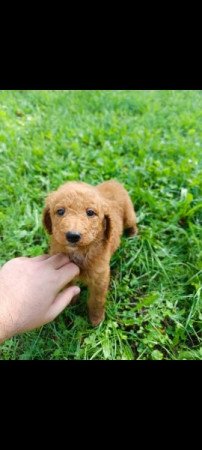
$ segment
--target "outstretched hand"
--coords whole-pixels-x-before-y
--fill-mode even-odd
[[[58,254],[53,256],[44,255],[32,258],[24,257],[15,258],[6,263],[0,270],[0,342],[5,340],[16,334],[37,328],[55,319],[80,291],[79,287],[75,286],[64,288],[75,276],[79,274],[79,269],[75,264],[70,262],[67,256],[63,254]]]

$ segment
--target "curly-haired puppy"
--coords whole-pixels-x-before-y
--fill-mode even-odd
[[[89,317],[92,325],[96,326],[104,319],[105,313],[104,307],[110,278],[110,258],[120,244],[120,238],[124,229],[130,237],[137,233],[136,217],[132,202],[127,192],[122,185],[112,179],[96,186],[91,186],[82,182],[68,182],[60,187],[57,191],[52,192],[46,199],[46,205],[43,214],[43,222],[46,229],[51,236],[50,255],[62,252],[68,255],[71,261],[80,267],[80,272],[78,279],[88,286],[90,292],[88,304]]]

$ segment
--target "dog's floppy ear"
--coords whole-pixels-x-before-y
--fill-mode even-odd
[[[43,213],[43,224],[49,234],[52,234],[52,223],[50,213],[50,209],[48,205],[44,208]]]
[[[108,204],[107,201],[103,201],[102,205],[103,207],[103,212],[104,216],[103,221],[104,235],[105,241],[108,241],[111,235],[112,227],[112,220],[110,214],[110,209]]]
[[[106,240],[109,240],[111,233],[111,221],[110,216],[109,214],[105,214],[104,219],[104,235]]]

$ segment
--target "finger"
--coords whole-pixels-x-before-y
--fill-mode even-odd
[[[42,261],[47,259],[51,257],[49,256],[51,255],[46,254],[42,255],[30,258],[34,261]]]
[[[55,299],[48,312],[48,315],[47,320],[50,321],[54,320],[64,309],[65,307],[69,305],[74,296],[78,295],[80,292],[80,288],[77,286],[71,286],[66,289],[58,294]]]
[[[14,261],[14,259],[17,260],[22,260],[20,261],[31,259],[29,257],[23,256],[19,256],[21,257],[17,257],[13,259]]]
[[[77,266],[73,263],[68,263],[62,267],[54,273],[55,281],[55,286],[57,290],[57,292],[65,287],[72,279],[78,275],[79,275],[80,271],[79,267]]]
[[[53,268],[57,270],[58,269],[59,269],[63,266],[69,262],[69,260],[68,256],[62,253],[58,253],[58,254],[51,256],[48,258],[47,263],[49,265]]]

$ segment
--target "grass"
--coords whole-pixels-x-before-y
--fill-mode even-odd
[[[67,309],[52,323],[42,328],[8,340],[0,347],[0,359],[92,359],[153,360],[202,359],[201,331],[202,307],[201,297],[202,285],[202,126],[202,91],[0,91],[0,265],[14,257],[23,255],[34,256],[47,251],[48,240],[41,224],[41,215],[46,194],[67,180],[79,179],[93,185],[114,177],[126,186],[135,204],[139,225],[139,236],[133,240],[123,237],[121,245],[111,260],[111,288],[108,296],[106,321],[94,330],[88,322],[86,312],[86,289],[82,291],[80,303]]]

